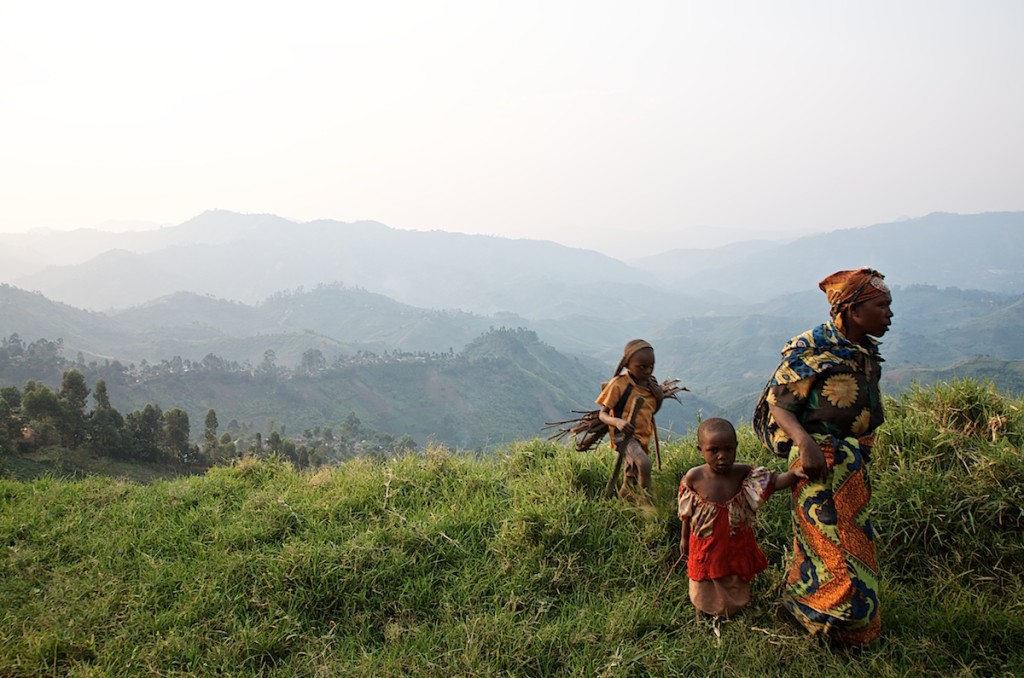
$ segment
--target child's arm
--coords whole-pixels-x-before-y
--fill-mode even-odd
[[[793,485],[800,479],[807,479],[807,475],[800,466],[796,466],[793,470],[781,473],[774,474],[774,490],[786,489]]]
[[[603,423],[629,435],[633,433],[633,426],[628,420],[614,416],[608,408],[602,406],[599,412],[598,417]]]
[[[684,558],[688,556],[689,539],[691,530],[690,527],[690,515],[681,515],[681,535],[679,547],[680,557]],[[685,492],[693,492],[694,485],[702,476],[701,471],[701,467],[693,467],[687,473],[681,483],[680,490],[680,496]]]

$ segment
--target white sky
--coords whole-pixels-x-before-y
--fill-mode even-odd
[[[402,229],[431,229],[546,239],[630,256],[682,246],[706,246],[747,238],[805,234],[945,211],[966,213],[1024,208],[1024,1],[948,0],[575,2],[516,0],[281,2],[62,2],[0,0],[0,232],[96,227],[110,220],[178,224],[210,208],[279,215],[296,221],[373,219]]]

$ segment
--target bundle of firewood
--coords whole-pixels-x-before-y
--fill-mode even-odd
[[[599,415],[600,410],[583,411],[573,410],[571,412],[582,416],[567,420],[555,422],[546,422],[542,430],[546,430],[557,427],[556,431],[547,438],[551,440],[560,441],[571,435],[575,442],[575,446],[578,451],[588,451],[597,446],[608,432],[608,426],[600,420]],[[664,398],[671,398],[679,402],[678,393],[689,389],[679,384],[680,379],[667,379],[660,384]]]

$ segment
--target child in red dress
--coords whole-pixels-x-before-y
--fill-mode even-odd
[[[773,491],[789,487],[804,473],[798,469],[782,473],[771,472],[764,468],[736,463],[737,439],[734,427],[725,419],[712,418],[702,422],[697,431],[697,446],[707,463],[689,470],[681,482],[678,497],[678,515],[682,523],[680,556],[687,558],[690,598],[697,609],[709,615],[730,616],[750,603],[750,580],[767,567],[767,560],[755,541],[752,525],[754,515]]]

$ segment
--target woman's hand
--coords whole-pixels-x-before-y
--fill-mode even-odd
[[[815,481],[826,477],[828,473],[828,467],[825,458],[816,441],[808,435],[798,446],[800,458],[800,465],[802,469],[804,477],[811,481]]]
[[[813,482],[825,478],[829,471],[826,460],[817,443],[803,427],[793,413],[783,408],[773,405],[769,405],[771,416],[780,427],[798,448],[801,467],[808,480]]]

